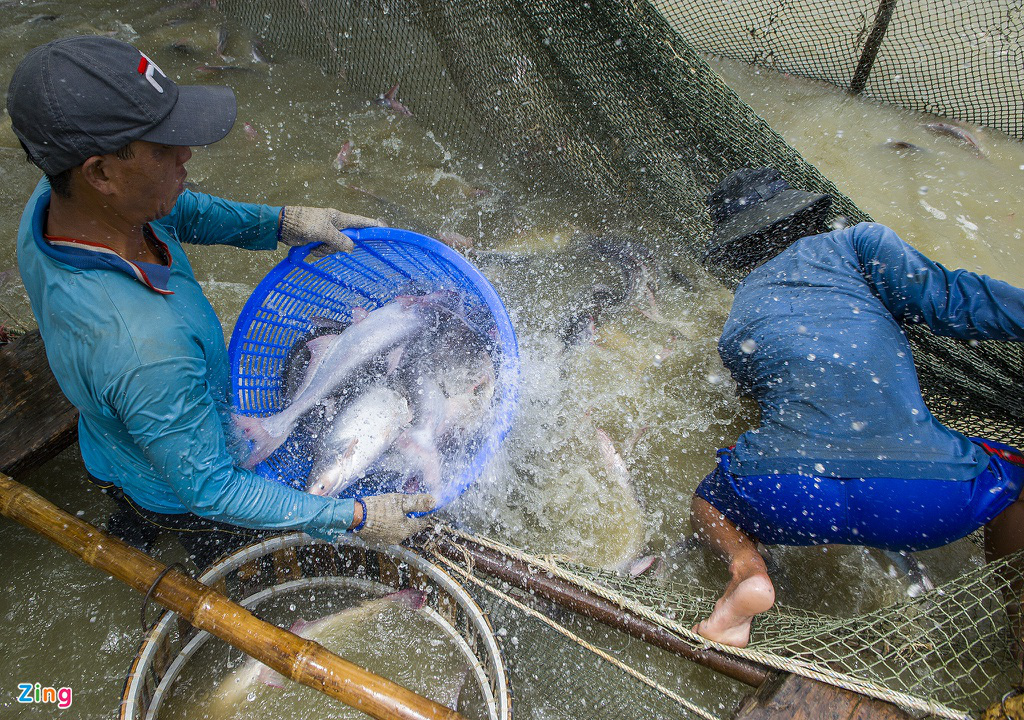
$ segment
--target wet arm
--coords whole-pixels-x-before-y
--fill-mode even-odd
[[[1024,290],[992,278],[965,270],[950,270],[928,258],[903,241],[890,229],[880,225],[867,223],[854,227],[853,242],[862,270],[876,294],[896,319],[905,322],[926,324],[937,334],[968,340],[994,339],[1024,341]]]
[[[318,537],[328,538],[342,533],[353,524],[354,503],[351,499],[338,500],[309,495],[235,466],[227,450],[224,432],[215,404],[207,389],[202,367],[195,359],[174,358],[143,366],[119,378],[108,390],[108,398],[159,475],[167,481],[184,505],[195,514],[215,520],[252,528],[303,530]]]
[[[171,213],[157,222],[174,229],[182,242],[197,244],[226,244],[250,250],[271,250],[276,249],[280,233],[280,219],[282,207],[231,201],[205,194],[186,190],[179,197]]]

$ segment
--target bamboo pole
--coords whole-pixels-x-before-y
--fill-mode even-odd
[[[163,564],[62,510],[0,471],[0,513],[46,537],[92,566],[111,575],[144,594],[152,589],[150,597],[194,626],[223,640],[291,679],[316,689],[379,720],[463,720],[458,713],[332,654],[316,642],[305,639],[257,618],[244,608],[177,569],[168,570]]]
[[[451,538],[435,538],[433,547],[441,554],[456,562],[463,562],[468,554],[475,568],[576,612],[591,618],[748,685],[758,687],[772,675],[771,670],[759,664],[710,649],[699,649],[662,627],[582,588],[532,568],[526,563],[475,543]]]

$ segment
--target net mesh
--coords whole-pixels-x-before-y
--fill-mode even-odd
[[[686,41],[698,50],[769,67],[779,71],[828,81],[840,87],[849,88],[880,14],[891,13],[862,90],[867,96],[913,109],[999,129],[1018,139],[1024,138],[1024,122],[1020,110],[1024,96],[1024,8],[1020,2],[909,0],[841,0],[825,3],[808,0],[656,0],[656,4],[670,22],[686,28]]]
[[[617,213],[661,226],[676,248],[700,258],[710,229],[703,199],[726,174],[741,166],[776,166],[791,186],[831,194],[834,212],[854,222],[870,219],[738,98],[703,61],[697,51],[711,51],[847,85],[879,9],[875,2],[662,1],[657,9],[645,0],[483,0],[455,3],[428,0],[222,0],[218,5],[247,25],[272,56],[296,55],[317,63],[327,75],[372,98],[399,83],[401,100],[434,132],[466,155],[496,156],[531,183],[552,183]],[[949,717],[961,717],[994,699],[1020,677],[1008,655],[1003,596],[1017,576],[1006,563],[986,566],[918,599],[857,618],[840,620],[779,607],[760,624],[750,653],[778,668],[834,673],[828,681],[889,692],[889,697]],[[1019,137],[1022,130],[1020,2],[898,2],[867,81],[868,94],[998,127]],[[960,343],[909,327],[925,399],[939,420],[960,431],[1020,446],[1024,359],[1018,346],[998,342]],[[641,601],[667,623],[675,616],[691,624],[709,611],[711,600],[692,587],[655,587],[575,567],[574,577]],[[525,642],[508,653],[531,684],[542,683],[543,671],[528,669],[545,660]],[[606,698],[585,714],[591,717],[630,717]],[[555,673],[553,684],[580,677],[575,671]]]

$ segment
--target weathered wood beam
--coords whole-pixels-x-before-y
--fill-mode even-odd
[[[17,475],[44,463],[75,442],[77,435],[78,412],[64,396],[48,364],[39,331],[33,330],[0,347],[0,470],[10,475]]]
[[[912,716],[893,704],[792,674],[779,673],[768,680],[742,702],[733,719],[738,720],[912,720]]]

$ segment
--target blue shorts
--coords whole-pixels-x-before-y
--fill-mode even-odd
[[[795,545],[850,544],[909,551],[939,547],[962,537],[991,521],[1018,498],[1024,485],[1024,456],[1013,448],[994,441],[971,439],[992,456],[984,473],[969,481],[881,478],[829,478],[799,475],[735,476],[729,470],[731,450],[718,450],[718,466],[700,484],[694,492],[750,536],[766,544]]]

